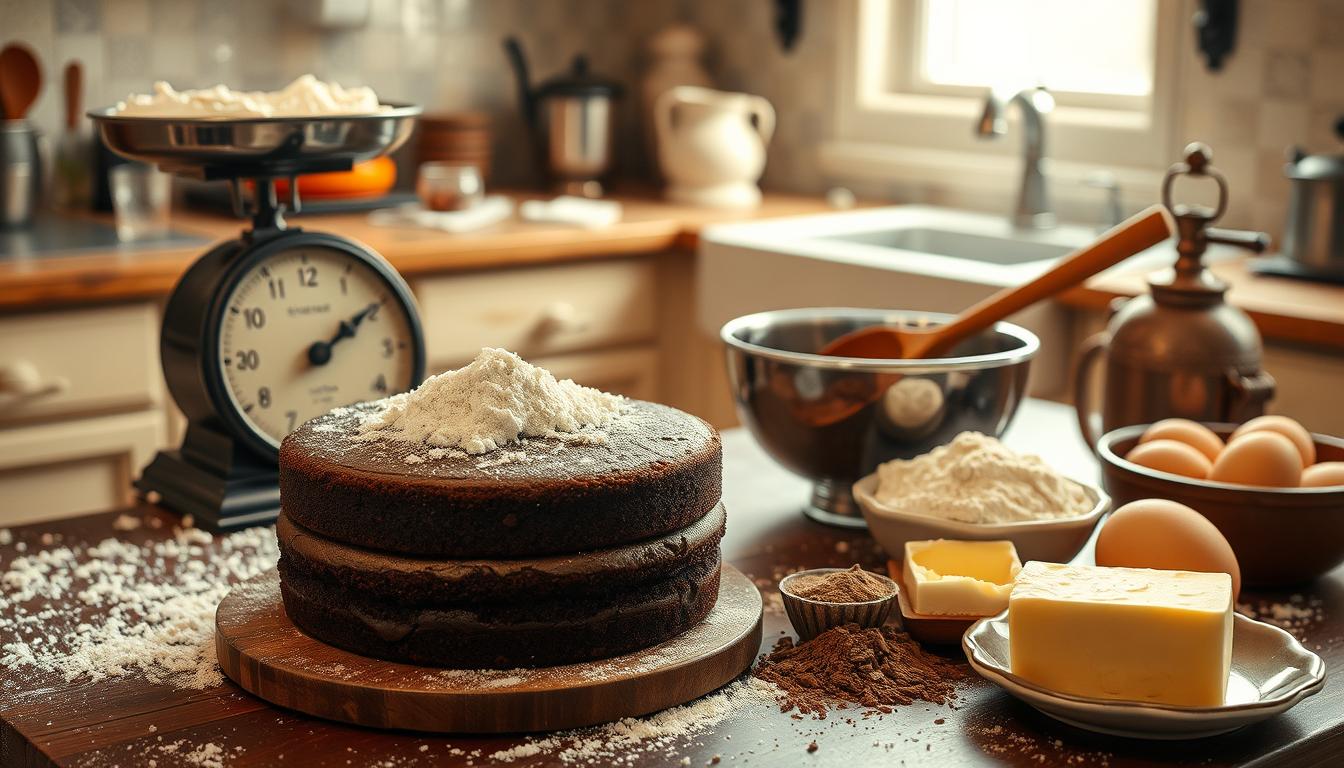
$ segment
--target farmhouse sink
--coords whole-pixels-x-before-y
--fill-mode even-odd
[[[845,243],[879,247],[1001,265],[1016,265],[1055,259],[1064,256],[1072,250],[1071,246],[1057,244],[1027,241],[920,226],[911,226],[900,228],[855,232],[842,235],[829,235],[823,237]]]
[[[867,266],[880,269],[944,276],[999,287],[1018,284],[1045,271],[1061,257],[1095,239],[1097,232],[1094,228],[1064,225],[1050,230],[1026,230],[1013,227],[1005,216],[926,206],[897,206],[714,226],[703,237],[716,246],[744,248],[830,262]]]

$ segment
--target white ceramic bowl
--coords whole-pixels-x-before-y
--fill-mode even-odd
[[[1081,487],[1095,504],[1086,514],[1076,517],[995,524],[978,524],[947,520],[894,510],[875,499],[878,478],[874,472],[854,484],[852,491],[872,535],[892,558],[902,559],[905,541],[945,538],[971,540],[1008,540],[1013,542],[1021,561],[1038,560],[1052,562],[1069,562],[1083,547],[1103,515],[1111,509],[1111,498],[1099,488],[1070,480]]]

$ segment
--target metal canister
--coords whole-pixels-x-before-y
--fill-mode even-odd
[[[41,197],[43,170],[38,144],[40,132],[26,120],[0,120],[0,228],[20,228],[28,225],[32,222]]]
[[[1344,156],[1310,155],[1296,148],[1284,172],[1292,184],[1282,248],[1284,255],[1310,269],[1344,271]]]

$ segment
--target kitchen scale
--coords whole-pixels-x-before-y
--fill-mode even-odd
[[[284,212],[299,210],[297,175],[345,170],[397,148],[409,137],[420,106],[388,104],[386,110],[373,115],[231,119],[119,116],[113,107],[89,112],[106,145],[116,154],[194,179],[227,180],[235,213],[252,218],[251,228],[205,252],[180,278],[165,306],[160,342],[161,362],[169,392],[189,421],[181,448],[159,452],[134,485],[143,493],[157,493],[164,505],[210,529],[221,530],[272,522],[279,511],[278,454],[282,438],[299,425],[334,408],[409,390],[424,378],[425,353],[422,329],[414,299],[404,280],[379,254],[350,238],[285,226]],[[289,179],[287,200],[278,199],[275,180]]]

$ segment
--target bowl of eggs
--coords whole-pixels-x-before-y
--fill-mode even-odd
[[[1281,416],[1261,416],[1242,424],[1203,424],[1183,419],[1168,419],[1151,424],[1124,427],[1105,434],[1096,446],[1103,466],[1103,485],[1118,506],[1146,498],[1170,499],[1193,508],[1215,525],[1235,552],[1245,584],[1270,585],[1301,583],[1326,573],[1344,561],[1344,439],[1311,433],[1294,420]]]

